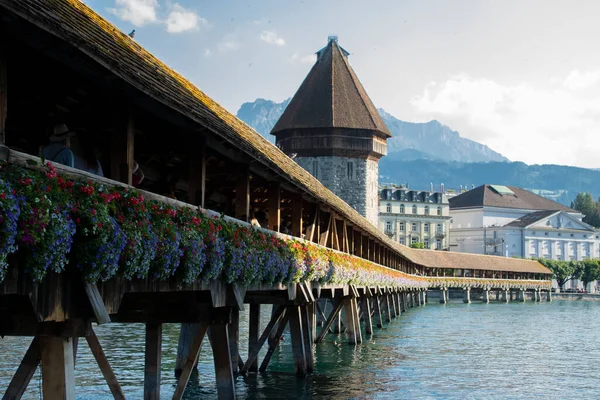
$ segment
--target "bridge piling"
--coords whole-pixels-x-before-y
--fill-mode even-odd
[[[470,304],[471,302],[470,292],[470,288],[466,287],[468,288],[463,288],[463,302],[467,304]]]
[[[510,301],[510,294],[508,289],[504,289],[500,291],[502,292],[501,300],[502,302],[507,303]]]
[[[144,400],[160,400],[161,365],[161,359],[162,351],[161,347],[162,343],[162,323],[150,322],[146,322],[145,345],[145,356],[144,379]]]
[[[551,290],[548,290],[547,293],[547,299],[546,297],[547,302],[551,302],[552,300],[552,294]]]
[[[483,291],[483,295],[482,299],[483,303],[488,303],[490,302],[489,297],[489,289],[484,289]]]
[[[447,304],[448,299],[447,290],[446,288],[440,288],[440,300],[439,300],[441,304]]]
[[[383,329],[383,320],[382,311],[380,291],[377,287],[375,296],[373,298],[373,302],[374,314],[376,325],[379,329]]]
[[[251,354],[252,350],[256,348],[258,345],[260,326],[260,304],[250,303],[249,318],[249,322],[248,350],[248,354]],[[256,358],[248,367],[248,372],[256,372],[258,369],[258,362]]]

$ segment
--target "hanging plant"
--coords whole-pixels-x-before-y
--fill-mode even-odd
[[[170,279],[175,273],[180,264],[184,252],[181,248],[181,234],[174,220],[177,215],[177,209],[155,201],[151,201],[149,208],[151,219],[151,225],[158,239],[157,249],[155,257],[151,265],[150,271],[153,278],[160,279]]]
[[[14,191],[8,181],[0,178],[0,283],[4,278],[8,264],[7,260],[8,256],[16,251],[18,247],[16,243],[18,228],[18,222],[20,211],[19,201]]]
[[[202,215],[188,208],[183,208],[177,214],[177,221],[181,235],[181,240],[180,244],[183,254],[179,268],[179,279],[186,284],[194,283],[200,276],[206,265],[207,258],[206,254],[205,233],[202,228]]]

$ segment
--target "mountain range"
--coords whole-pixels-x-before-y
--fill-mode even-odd
[[[501,154],[480,143],[461,137],[459,133],[435,120],[423,123],[406,122],[399,119],[380,108],[379,112],[392,134],[392,138],[388,140],[388,156],[381,158],[379,173],[380,183],[408,184],[412,188],[424,190],[429,188],[431,183],[438,189],[441,183],[445,183],[445,188],[459,190],[461,186],[468,187],[484,184],[514,185],[529,189],[567,205],[572,201],[579,192],[590,192],[594,198],[600,197],[600,171],[575,167],[554,165],[528,165],[521,162],[511,162]],[[256,101],[243,103],[236,115],[242,120],[273,143],[275,138],[269,133],[289,103],[290,99],[279,103],[264,99],[257,99]]]

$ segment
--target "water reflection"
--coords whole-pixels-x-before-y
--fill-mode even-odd
[[[453,399],[476,398],[597,398],[597,383],[600,379],[600,337],[597,330],[597,322],[600,317],[600,303],[556,301],[552,303],[470,304],[429,305],[425,308],[413,309],[383,330],[376,329],[373,337],[363,336],[364,344],[356,347],[345,344],[345,335],[328,335],[322,345],[314,346],[315,372],[305,381],[294,376],[289,334],[285,333],[281,348],[274,353],[268,372],[237,377],[236,389],[240,398],[253,399],[278,398],[434,398]],[[97,335],[129,399],[141,398],[143,394],[144,326],[140,324],[111,324],[96,327]],[[110,399],[111,395],[89,350],[81,340],[77,360],[76,375],[78,399]],[[0,388],[5,388],[30,342],[30,338],[6,337],[0,341]],[[185,395],[186,399],[217,398],[211,350],[207,341],[200,355],[200,374]],[[168,323],[163,329],[163,374],[161,395],[169,399],[176,385],[173,373],[179,327]],[[39,399],[40,375],[38,370],[24,399]],[[244,326],[248,314],[243,314],[240,338],[242,357],[246,356],[247,331]],[[270,310],[264,309],[262,315],[263,327],[268,321]]]

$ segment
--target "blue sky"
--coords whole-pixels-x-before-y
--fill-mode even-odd
[[[239,1],[141,0],[84,0],[90,6],[125,32],[136,30],[135,40],[189,79],[234,114],[242,103],[260,97],[280,101],[293,95],[314,62],[313,53],[326,44],[328,35],[337,34],[341,45],[351,53],[350,62],[376,105],[406,121],[424,121],[436,119],[460,132],[462,136],[484,143],[511,159],[534,163],[553,163],[598,168],[600,149],[600,54],[597,47],[600,34],[600,2],[594,0],[562,1],[518,0],[456,1],[411,0],[407,1],[321,0],[282,1],[270,0]]]

